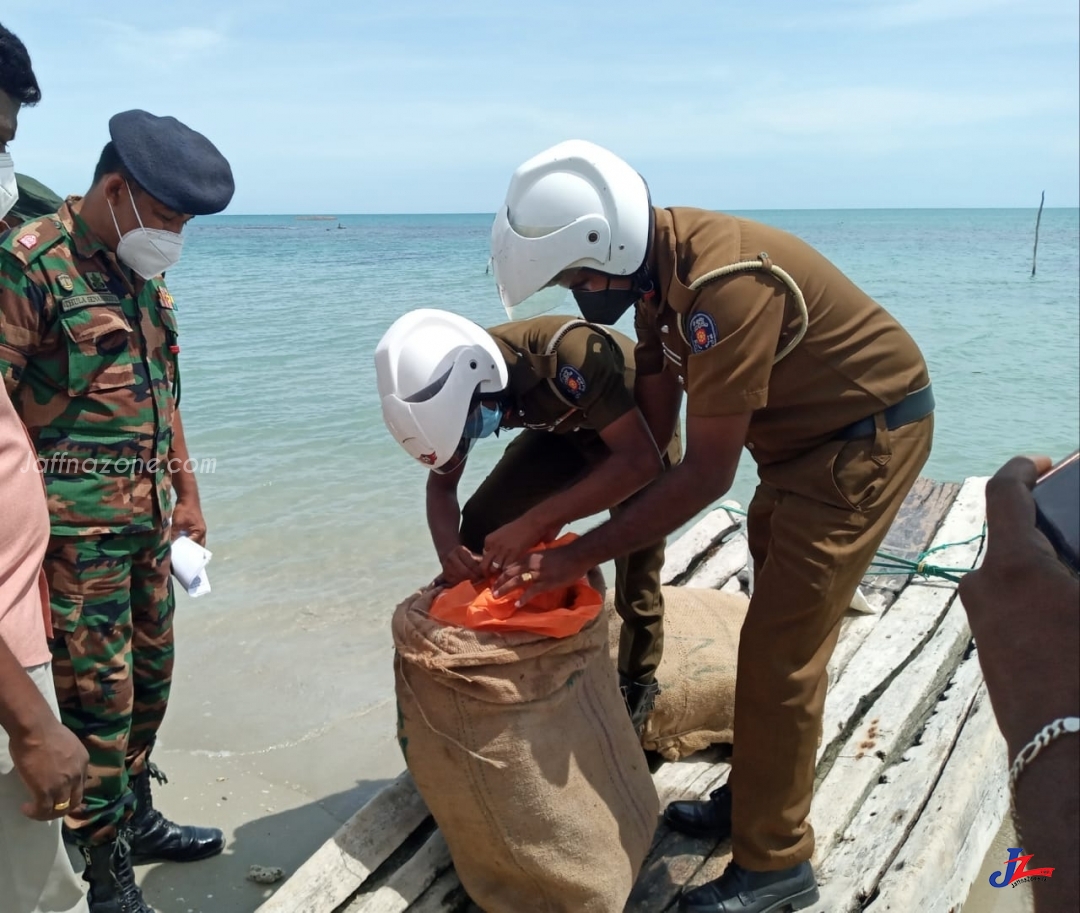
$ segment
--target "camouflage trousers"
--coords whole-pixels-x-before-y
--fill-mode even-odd
[[[595,432],[582,430],[562,435],[536,430],[525,430],[508,444],[500,460],[462,509],[461,541],[471,551],[481,553],[486,535],[524,514],[534,506],[576,482],[607,454],[606,446]],[[651,681],[654,677],[663,652],[663,624],[664,604],[660,583],[666,545],[663,540],[618,558],[614,561],[616,576],[614,606],[622,621],[619,645],[618,672],[633,681]],[[612,514],[619,512],[620,505],[611,509]]]
[[[131,815],[135,802],[128,778],[144,769],[146,756],[164,716],[169,695],[174,657],[173,632],[174,595],[170,575],[170,540],[167,530],[139,534],[51,538],[44,564],[51,595],[53,672],[61,721],[79,737],[89,753],[89,765],[83,805],[64,820],[68,838],[83,846],[105,842],[116,837],[117,826]]]

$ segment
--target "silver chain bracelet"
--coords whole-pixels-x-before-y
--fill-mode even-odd
[[[1080,717],[1071,716],[1057,719],[1043,728],[1035,736],[1017,755],[1010,768],[1010,784],[1014,795],[1018,779],[1021,774],[1046,746],[1059,737],[1066,734],[1077,734],[1080,730]]]

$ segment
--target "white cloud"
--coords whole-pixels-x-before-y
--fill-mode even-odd
[[[227,39],[224,31],[206,27],[183,26],[150,30],[137,27],[127,23],[96,19],[96,25],[107,33],[109,51],[146,62],[175,64],[189,61],[225,44]]]

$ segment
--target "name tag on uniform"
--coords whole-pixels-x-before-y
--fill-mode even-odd
[[[94,306],[116,306],[120,305],[120,299],[112,294],[93,294],[74,296],[60,300],[60,308],[65,313],[87,307]]]

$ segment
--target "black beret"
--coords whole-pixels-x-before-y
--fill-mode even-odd
[[[213,214],[224,210],[233,196],[235,186],[229,162],[208,139],[171,116],[159,117],[142,110],[135,109],[116,114],[109,121],[110,136],[119,159],[137,183],[152,196],[176,212],[193,215]]]

